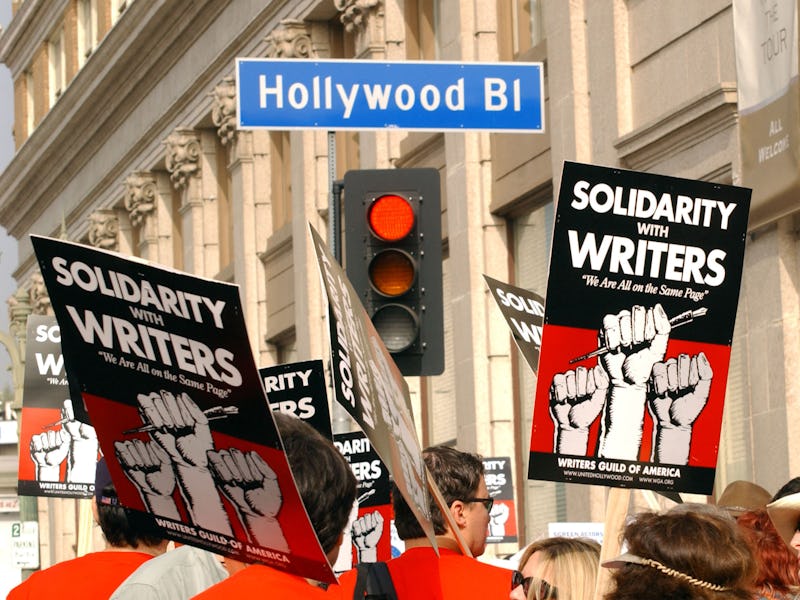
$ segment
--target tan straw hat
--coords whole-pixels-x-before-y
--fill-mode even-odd
[[[786,544],[789,545],[797,528],[800,517],[800,492],[785,496],[767,505],[767,511],[776,529]]]

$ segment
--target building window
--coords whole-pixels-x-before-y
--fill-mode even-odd
[[[545,296],[554,216],[554,205],[551,198],[536,204],[532,208],[512,221],[514,268],[514,284],[522,288],[531,290]],[[523,505],[525,509],[526,539],[534,539],[547,534],[548,522],[563,521],[566,517],[565,487],[563,483],[527,481],[525,485]],[[525,360],[518,360],[519,388],[520,420],[522,447],[518,452],[518,456],[527,456],[530,445],[534,398],[536,389],[536,378]]]
[[[439,47],[436,33],[438,29],[440,4],[437,0],[409,0],[405,4],[406,36],[406,57],[411,60],[439,60]]]
[[[34,79],[32,71],[25,71],[24,75],[25,81],[25,118],[26,136],[30,136],[35,128],[35,105],[34,98],[35,96]]]
[[[497,0],[498,26],[498,39],[499,51],[501,60],[513,60],[523,53],[536,46],[544,40],[542,17],[542,0]]]
[[[97,0],[79,0],[77,7],[78,45],[78,64],[79,68],[83,66],[94,49],[97,35],[98,25]]]
[[[457,439],[457,409],[455,389],[455,378],[453,334],[449,256],[443,257],[442,270],[444,333],[445,371],[439,376],[423,378],[423,384],[427,387],[425,396],[430,423],[428,432],[430,445],[443,444]]]
[[[112,26],[117,22],[128,6],[132,0],[111,0],[110,6],[111,12],[111,22]]]
[[[290,133],[285,131],[270,132],[271,189],[272,211],[272,231],[276,231],[291,221],[292,217],[291,163]]]
[[[50,38],[48,44],[49,74],[49,100],[50,106],[53,106],[62,93],[66,84],[65,50],[64,39],[64,29],[62,24]]]
[[[217,198],[219,253],[220,272],[230,265],[233,259],[233,230],[232,210],[230,194],[231,186],[230,176],[227,166],[227,148],[221,142],[220,138],[215,135],[216,176],[217,182]]]

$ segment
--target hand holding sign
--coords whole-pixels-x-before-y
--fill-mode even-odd
[[[692,433],[692,426],[707,403],[711,387],[713,372],[704,352],[690,358],[688,354],[682,354],[663,363],[659,362],[654,365],[649,383],[651,392],[648,404],[655,426],[655,435],[652,460],[660,463],[675,464],[688,464],[688,460]]]

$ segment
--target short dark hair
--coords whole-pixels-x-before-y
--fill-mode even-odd
[[[333,444],[305,422],[279,412],[273,414],[300,495],[323,550],[328,553],[335,547],[347,524],[349,515],[356,497],[357,483],[350,467],[346,460]]]
[[[128,546],[134,548],[141,544],[147,546],[155,546],[163,542],[163,537],[158,529],[154,524],[151,515],[124,507],[118,503],[117,496],[113,483],[109,483],[102,488],[101,492],[103,497],[111,502],[107,503],[97,503],[98,522],[105,538],[110,546],[119,548]]]
[[[748,544],[731,517],[706,511],[675,511],[662,514],[641,513],[625,527],[624,538],[628,552],[641,558],[658,561],[667,571],[644,564],[627,563],[613,572],[615,589],[605,596],[605,600],[644,600],[666,598],[691,598],[701,600],[727,600],[752,598],[752,586],[756,565]],[[726,589],[717,591],[700,584],[702,581]]]
[[[792,494],[800,492],[800,477],[795,477],[786,482],[775,494],[771,499],[770,502],[774,502],[779,499]]]
[[[455,500],[464,500],[474,496],[484,475],[484,468],[482,460],[478,455],[460,451],[448,446],[436,446],[427,448],[423,452],[423,458],[430,473],[449,507]],[[393,501],[395,516],[395,524],[399,537],[404,540],[424,537],[425,533],[411,510],[397,489],[393,486]],[[429,508],[435,535],[444,535],[447,530],[444,517],[435,502],[431,494],[429,497]]]

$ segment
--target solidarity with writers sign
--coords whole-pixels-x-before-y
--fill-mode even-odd
[[[313,60],[249,59],[239,58],[236,65],[237,83],[237,111],[240,128],[300,129],[317,128],[329,130],[352,129],[470,130],[543,132],[544,127],[543,69],[541,63],[450,63],[442,61],[422,62],[404,61],[400,62]]]
[[[484,275],[485,280],[499,308],[511,329],[515,341],[524,358],[536,375],[540,351],[544,310],[544,299],[536,293],[504,283]]]
[[[568,162],[564,167],[555,224],[530,449],[529,478],[679,492],[712,493],[733,330],[742,269],[750,194],[749,189]]]
[[[92,497],[94,489],[95,469],[98,453],[98,441],[93,427],[76,419],[67,383],[61,346],[60,329],[54,316],[30,315],[27,322],[26,361],[20,442],[18,491],[20,495],[59,497]]]
[[[69,375],[76,378],[122,505],[148,513],[166,537],[249,562],[258,562],[321,581],[336,580],[298,495],[249,345],[237,286],[153,266],[113,253],[44,237],[31,238],[60,328]]]
[[[435,545],[435,537],[430,519],[428,488],[432,483],[428,479],[412,416],[407,384],[389,355],[350,282],[344,272],[314,228],[309,226],[328,302],[333,381],[336,399],[356,421],[368,438],[372,447],[386,466],[399,491],[431,541]]]

